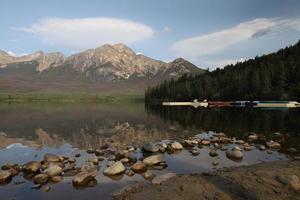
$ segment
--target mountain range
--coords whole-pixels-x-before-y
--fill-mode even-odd
[[[206,72],[186,60],[180,58],[168,63],[158,60],[136,53],[131,49],[123,44],[119,44],[111,45],[107,44],[97,48],[88,50],[68,56],[58,52],[52,53],[45,53],[40,51],[20,57],[13,56],[4,51],[0,51],[0,91],[12,92],[45,91],[91,92],[100,92],[128,91],[132,90],[142,93],[146,87],[158,84],[164,80],[172,78],[177,78],[184,74],[200,74]]]

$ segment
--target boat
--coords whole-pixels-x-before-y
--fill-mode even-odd
[[[208,104],[207,100],[205,100],[200,102],[197,100],[195,100],[191,102],[163,102],[162,105],[165,106],[192,106],[196,108],[199,107],[207,107],[208,105]]]
[[[296,101],[254,101],[253,104],[254,102],[254,107],[261,108],[289,108],[300,107],[300,103],[299,103]]]

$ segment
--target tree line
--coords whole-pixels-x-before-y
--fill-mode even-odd
[[[281,49],[277,52],[262,56],[232,65],[228,65],[221,69],[217,68],[216,70],[199,75],[184,75],[177,79],[169,79],[158,85],[153,87],[149,87],[145,92],[145,101],[148,103],[152,103],[164,101],[190,101],[194,99],[223,100],[300,100],[300,40],[298,43],[292,46]]]

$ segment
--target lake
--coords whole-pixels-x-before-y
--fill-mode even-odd
[[[293,153],[292,149],[300,151],[300,109],[278,110],[267,110],[252,108],[205,108],[146,106],[141,103],[124,104],[70,103],[1,103],[0,108],[0,165],[10,162],[21,164],[34,160],[42,160],[45,153],[50,153],[72,157],[78,154],[82,154],[77,160],[78,167],[92,156],[85,151],[89,148],[96,149],[106,144],[115,149],[123,149],[130,145],[138,147],[133,153],[138,159],[147,155],[139,149],[144,143],[186,139],[195,136],[209,139],[216,133],[224,133],[235,141],[239,139],[245,140],[249,134],[253,132],[263,139],[254,143],[264,145],[266,141],[273,140],[279,141],[282,147],[278,150],[262,151],[256,146],[250,151],[245,151],[243,159],[238,161],[226,158],[225,152],[218,149],[218,156],[214,157],[208,155],[212,147],[208,146],[199,147],[199,155],[194,156],[186,149],[176,153],[165,153],[166,168],[149,170],[157,175],[169,172],[174,172],[179,174],[207,172],[218,168],[253,164],[263,162],[288,159]],[[124,175],[109,177],[102,174],[108,161],[104,159],[99,166],[95,184],[84,187],[76,188],[72,186],[72,177],[65,177],[61,183],[47,183],[51,188],[50,192],[45,192],[41,189],[32,189],[33,184],[31,178],[20,174],[14,177],[10,182],[0,185],[0,193],[1,199],[89,199],[111,199],[113,193],[118,191],[130,182],[137,181],[146,181],[139,173],[131,177]],[[218,161],[219,165],[212,165],[213,161]],[[227,144],[225,148],[231,148],[232,144]]]

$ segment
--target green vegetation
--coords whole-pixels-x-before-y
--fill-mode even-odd
[[[193,99],[224,100],[299,100],[300,96],[300,40],[296,45],[282,49],[275,53],[254,58],[242,63],[238,63],[235,65],[229,65],[222,69],[218,69],[201,75],[191,76],[185,75],[177,80],[172,79],[152,88],[148,88],[145,94],[145,100],[149,103],[153,103],[163,101],[189,101]]]
[[[51,102],[96,102],[111,103],[134,102],[142,102],[143,100],[143,96],[137,93],[131,93],[119,95],[112,94],[82,93],[61,93],[39,92],[41,93],[35,92],[28,92],[26,93],[0,93],[0,102],[34,102],[38,101],[38,102],[42,101]]]

